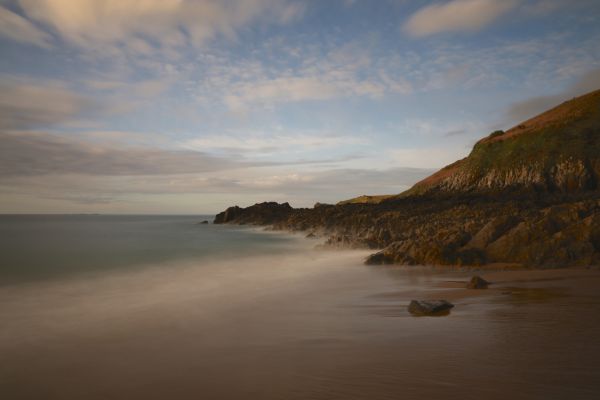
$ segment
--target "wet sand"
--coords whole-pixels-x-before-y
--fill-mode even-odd
[[[243,399],[506,399],[596,399],[600,392],[600,271],[586,269],[453,271],[413,267],[367,267],[360,264],[362,253],[316,253],[305,259],[283,260],[290,270],[278,271],[268,267],[270,279],[256,271],[236,278],[236,274],[222,278],[216,290],[198,294],[194,289],[195,269],[184,269],[172,278],[159,274],[155,279],[138,286],[123,277],[116,286],[88,282],[59,286],[31,286],[18,296],[31,296],[17,307],[9,289],[0,290],[0,312],[5,330],[0,334],[0,393],[8,399]],[[405,308],[411,299],[447,299],[457,305],[447,317],[412,317]],[[463,287],[474,273],[494,283],[488,290],[468,290]],[[290,275],[291,271],[312,262],[303,275]]]

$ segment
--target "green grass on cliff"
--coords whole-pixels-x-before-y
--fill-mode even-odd
[[[539,163],[543,165],[553,164],[569,158],[578,159],[591,159],[600,157],[600,124],[593,126],[587,120],[582,123],[578,123],[567,126],[552,126],[533,133],[524,134],[501,141],[487,142],[476,144],[470,155],[465,161],[463,168],[483,172],[492,169],[507,170],[524,165]]]
[[[507,131],[496,131],[477,143],[468,157],[444,168],[430,177],[418,183],[406,192],[400,195],[402,197],[421,194],[444,178],[458,172],[467,172],[474,176],[481,176],[492,170],[503,172],[526,166],[536,166],[545,169],[569,159],[588,161],[597,161],[600,157],[600,89],[566,102]]]
[[[367,195],[362,195],[355,198],[350,199],[338,202],[337,205],[354,204],[376,204],[395,195],[375,195],[371,196]]]

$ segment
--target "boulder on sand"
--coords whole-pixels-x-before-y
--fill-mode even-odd
[[[420,316],[441,314],[450,310],[454,305],[449,302],[445,300],[433,300],[429,301],[419,300],[412,300],[408,306],[408,310],[411,314]]]
[[[473,276],[467,286],[468,289],[486,289],[490,283],[479,276],[475,275],[477,276]]]

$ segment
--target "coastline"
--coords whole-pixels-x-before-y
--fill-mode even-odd
[[[499,197],[489,194],[432,195],[385,200],[377,204],[318,205],[312,208],[293,208],[287,203],[263,202],[244,208],[230,207],[215,216],[214,224],[222,224],[268,226],[272,230],[302,232],[306,235],[325,237],[327,246],[345,248],[366,248],[375,251],[365,262],[374,265],[380,264],[466,266],[481,266],[518,265],[546,268],[600,265],[600,191],[590,191],[571,195],[537,195],[533,193],[505,193]]]
[[[266,251],[235,260],[222,258],[154,268],[138,269],[100,279],[89,277],[0,289],[2,313],[8,322],[0,347],[5,364],[0,369],[0,390],[17,400],[35,397],[98,399],[102,398],[195,399],[200,392],[206,398],[223,399],[258,397],[265,399],[397,398],[399,391],[410,398],[465,398],[464,387],[469,386],[468,398],[583,398],[597,389],[600,348],[593,340],[600,333],[592,318],[600,309],[600,273],[584,269],[524,270],[455,267],[370,266],[360,263],[367,252],[340,249],[314,250],[315,241],[299,237],[290,242],[272,236],[267,242],[246,238],[268,250],[277,242],[281,251]],[[413,317],[406,308],[411,299],[447,299],[456,305],[445,317]],[[489,289],[468,290],[463,287],[475,272],[493,283]],[[289,233],[253,227],[253,235],[285,235]],[[554,351],[567,339],[575,344],[558,352]],[[35,374],[35,385],[23,386],[24,379]],[[571,340],[574,321],[578,323],[577,341]],[[569,375],[555,369],[555,364],[570,370]],[[233,229],[225,229],[233,239],[240,235]]]

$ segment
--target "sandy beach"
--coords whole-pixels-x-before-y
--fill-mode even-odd
[[[0,391],[11,399],[45,398],[128,399],[134,398],[223,399],[395,399],[399,398],[490,399],[593,399],[600,390],[600,325],[594,317],[600,310],[600,272],[596,269],[514,270],[469,270],[420,267],[366,266],[361,263],[367,252],[306,250],[297,253],[249,258],[202,267],[191,263],[135,271],[93,280],[79,278],[63,283],[42,283],[0,288],[0,316],[5,323],[0,338]],[[444,317],[411,317],[406,308],[411,299],[447,299],[456,306]],[[487,290],[468,290],[463,287],[474,273],[493,283]]]

